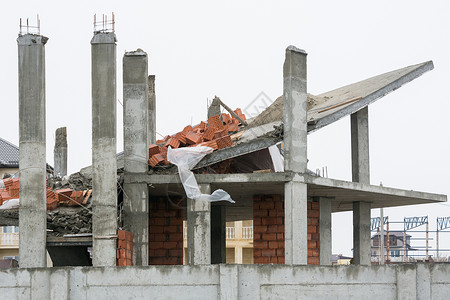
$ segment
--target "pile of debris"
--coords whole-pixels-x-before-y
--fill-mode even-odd
[[[69,208],[63,208],[48,212],[47,215],[47,228],[50,232],[48,233],[55,236],[61,236],[65,234],[84,234],[92,232],[92,220],[91,211],[86,209],[78,209],[74,207]]]
[[[86,205],[91,196],[92,192],[92,189],[80,190],[73,190],[69,188],[61,189],[54,189],[50,186],[47,180],[46,194],[46,198],[47,210],[51,210],[55,209],[59,206],[77,206],[80,204]],[[19,178],[6,178],[0,181],[0,206],[9,201],[20,198],[19,189]],[[18,203],[14,207],[18,207]]]
[[[156,141],[156,144],[149,145],[149,159],[148,163],[153,167],[170,164],[167,160],[167,150],[169,146],[173,148],[203,146],[207,146],[215,150],[219,150],[233,145],[233,134],[237,133],[240,129],[241,121],[245,121],[246,119],[240,108],[233,111],[238,118],[227,113],[223,113],[220,115],[215,115],[209,118],[207,122],[203,122],[193,127],[189,125],[187,126],[181,131],[173,135],[167,135],[164,139]]]

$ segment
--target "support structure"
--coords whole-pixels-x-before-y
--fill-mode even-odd
[[[95,32],[91,41],[92,77],[92,141],[93,199],[92,203],[93,209],[93,266],[116,266],[117,210],[117,189],[116,134],[116,37],[114,32]]]
[[[351,144],[352,166],[352,181],[370,185],[369,145],[368,111],[368,107],[366,107],[351,115]],[[372,204],[365,202],[353,202],[353,248],[354,264],[371,265],[370,255],[371,241],[370,221],[371,215],[370,210]]]
[[[289,46],[286,50],[286,55],[283,70],[283,94],[284,110],[283,114],[284,122],[284,155],[285,170],[297,173],[305,173],[307,170],[307,76],[306,59],[307,53],[293,46]],[[307,185],[302,182],[296,181],[294,176],[294,180],[286,183],[284,196],[285,206],[285,264],[307,264]]]
[[[148,85],[147,81],[148,67],[148,62],[147,53],[139,49],[132,52],[126,52],[123,58],[123,95],[124,109],[123,113],[124,129],[124,177],[134,174],[146,174],[148,169],[148,145],[147,141],[148,137]],[[124,209],[123,224],[125,229],[133,232],[133,265],[148,265],[148,207],[149,203],[148,196],[148,187],[146,183],[124,183]]]
[[[320,265],[332,265],[332,247],[331,212],[332,212],[331,201],[333,199],[321,197],[319,199],[319,253]]]
[[[67,131],[66,127],[61,127],[56,130],[55,135],[54,159],[54,172],[55,176],[61,178],[67,175],[67,160],[68,154],[67,135]]]
[[[215,205],[211,205],[211,264],[217,264],[226,263],[226,206],[217,204]]]
[[[211,205],[209,201],[188,199],[187,204],[187,243],[188,259],[187,261],[189,265],[196,265],[211,264],[211,230],[210,226],[211,216]],[[210,194],[210,184],[200,184],[200,189],[202,193]]]
[[[149,75],[148,78],[148,138],[147,145],[154,144],[156,141],[156,103],[155,80],[155,75]]]
[[[20,254],[20,267],[24,268],[39,267],[46,267],[47,263],[46,246],[46,157],[46,138],[45,85],[45,45],[48,38],[40,35],[27,34],[18,36],[19,88],[19,156],[20,190],[19,224],[20,230],[19,242]]]

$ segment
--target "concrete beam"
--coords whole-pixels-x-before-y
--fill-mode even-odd
[[[67,175],[67,160],[68,154],[67,135],[67,131],[66,127],[61,127],[56,130],[55,135],[54,159],[54,175],[61,178]]]
[[[211,214],[211,206],[209,201],[188,199],[187,204],[187,224],[188,228],[187,237],[188,265],[196,265],[211,264]],[[200,189],[202,193],[211,193],[210,185],[206,184],[201,184]]]
[[[226,206],[217,204],[211,206],[211,264],[222,264],[226,263]]]
[[[147,143],[148,145],[156,143],[157,138],[156,137],[156,103],[155,80],[155,75],[149,75],[148,78],[148,139]]]
[[[332,231],[331,227],[332,223],[331,214],[332,208],[331,203],[332,199],[328,198],[321,197],[318,199],[319,201],[319,254],[320,265],[332,265]]]
[[[26,34],[18,36],[19,84],[19,157],[20,191],[19,225],[20,229],[19,243],[20,251],[20,268],[47,267],[46,241],[46,158],[45,85],[45,44],[49,38],[39,35]]]
[[[92,169],[93,199],[92,203],[93,209],[93,266],[116,266],[117,208],[117,186],[116,143],[116,35],[111,32],[95,32],[91,41],[92,77]]]
[[[146,53],[140,49],[132,52],[125,52],[123,59],[123,94],[124,108],[123,112],[124,132],[124,177],[128,177],[131,174],[146,174],[148,167],[148,93],[148,85],[147,81],[148,67],[148,58]],[[123,227],[133,233],[133,265],[148,265],[148,186],[144,183],[124,183],[124,204]]]
[[[284,166],[286,171],[306,173],[307,169],[307,83],[306,52],[290,45],[286,50],[286,55],[283,70],[283,93],[284,111],[283,115],[284,131]],[[284,195],[285,205],[285,264],[307,264],[307,186],[305,183],[292,181],[285,184],[285,191]]]

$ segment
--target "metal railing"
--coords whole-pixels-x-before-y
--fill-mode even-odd
[[[19,233],[0,233],[0,247],[9,246],[19,246]]]

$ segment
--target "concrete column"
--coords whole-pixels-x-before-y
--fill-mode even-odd
[[[332,211],[331,206],[331,199],[329,198],[319,197],[319,209],[320,213],[319,218],[319,253],[320,265],[332,265],[332,238],[331,223],[332,225],[331,214]]]
[[[92,133],[93,199],[92,203],[93,209],[93,266],[116,266],[117,207],[117,172],[116,149],[116,35],[111,32],[95,32],[91,41],[92,69]]]
[[[217,264],[226,263],[226,207],[223,205],[216,205],[211,205],[211,264]]]
[[[61,127],[56,130],[55,135],[54,159],[54,172],[55,176],[61,178],[67,175],[67,153],[68,149],[67,140],[67,132],[66,127]]]
[[[371,251],[370,221],[370,203],[364,202],[353,202],[353,244],[354,264],[359,265],[370,265]]]
[[[369,144],[368,111],[367,107],[351,115],[351,142],[352,164],[352,180],[359,183],[370,184]],[[371,216],[370,211],[371,206],[370,203],[362,202],[355,202],[353,205],[353,237],[354,247],[353,255],[355,264],[370,265],[370,239],[371,235],[370,228],[370,220]]]
[[[156,104],[155,81],[155,75],[149,75],[148,78],[148,142],[147,140],[148,145],[157,143],[156,142]]]
[[[307,53],[293,46],[289,46],[286,50],[286,55],[283,70],[284,131],[284,156],[285,170],[298,173],[305,173],[307,169],[307,78],[306,59]],[[307,264],[307,185],[301,182],[296,182],[292,181],[285,184],[285,193],[284,197],[285,205],[285,264]]]
[[[27,34],[18,36],[19,88],[19,156],[20,192],[19,225],[20,229],[19,244],[20,268],[47,267],[46,240],[46,143],[45,80],[45,44],[49,38],[39,35]]]
[[[211,264],[211,233],[210,222],[211,218],[210,213],[211,209],[210,202],[201,200],[188,199],[187,204],[187,238],[188,264],[191,265]],[[200,189],[202,193],[210,193],[210,184],[200,184]]]
[[[369,152],[369,139],[368,116],[368,107],[366,107],[351,115],[351,144],[352,166],[352,181],[366,184],[370,184],[370,175]]]
[[[148,85],[147,81],[148,67],[148,62],[147,53],[139,49],[136,51],[130,52],[126,52],[123,58],[123,94],[124,108],[123,112],[124,132],[124,176],[127,177],[134,174],[146,174],[148,169],[148,145],[147,141],[148,137]],[[133,265],[148,265],[148,187],[146,183],[125,183],[123,187],[124,189],[124,228],[133,233]]]

